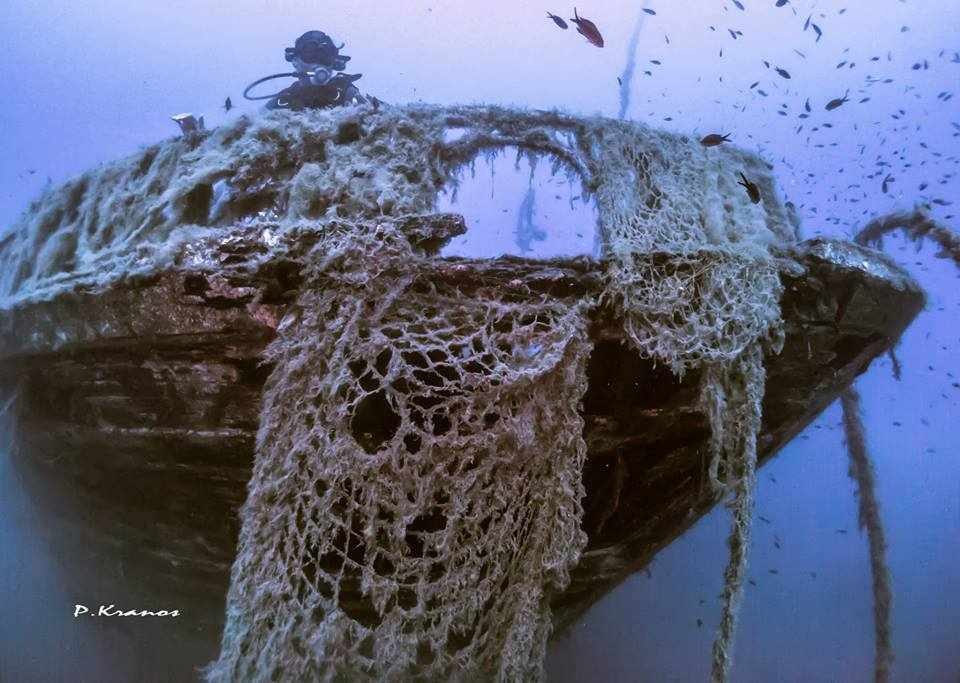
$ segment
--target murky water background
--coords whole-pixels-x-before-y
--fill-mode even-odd
[[[600,51],[544,24],[544,7],[515,3],[330,3],[248,0],[231,3],[30,2],[10,0],[0,20],[6,45],[0,56],[6,96],[0,116],[0,223],[8,226],[49,177],[55,182],[174,133],[168,115],[194,109],[214,125],[228,116],[217,108],[228,93],[249,114],[238,93],[254,77],[285,69],[281,50],[305,29],[319,27],[346,41],[363,89],[387,101],[498,102],[615,116],[626,45],[638,11],[612,0],[590,4],[589,12],[604,31],[608,46]],[[737,144],[761,151],[774,163],[782,191],[801,209],[807,235],[845,236],[870,216],[913,203],[923,182],[948,202],[960,197],[956,173],[960,146],[953,123],[960,123],[957,101],[940,102],[937,93],[957,90],[960,70],[951,53],[960,47],[960,6],[947,1],[854,3],[793,1],[786,10],[744,0],[745,12],[722,0],[691,3],[647,3],[656,10],[641,34],[630,117],[684,132],[731,132]],[[220,596],[158,595],[146,569],[83,540],[84,510],[57,510],[43,482],[29,481],[6,447],[0,451],[0,681],[186,681],[217,652]],[[896,383],[882,358],[858,381],[877,478],[894,590],[894,681],[956,681],[960,676],[960,562],[960,444],[955,423],[960,411],[960,290],[954,266],[894,237],[886,249],[930,291],[930,304],[906,334],[899,351],[905,377]],[[874,628],[866,540],[856,529],[856,507],[842,443],[839,408],[835,404],[760,473],[756,522],[747,591],[737,641],[734,681],[871,681]],[[726,551],[727,515],[717,509],[598,605],[551,648],[546,668],[553,681],[705,681]],[[492,182],[480,163],[474,183],[465,182],[455,209],[489,233],[472,232],[450,248],[466,254],[524,253],[517,241],[518,211],[527,193],[529,169],[511,173],[512,155],[505,156]],[[537,175],[533,229],[525,243],[539,255],[590,250],[593,238],[578,227],[591,208],[568,201],[580,191]],[[795,131],[804,97],[819,103],[861,86],[867,73],[893,82],[869,87],[870,103],[838,109],[829,129]],[[152,599],[183,612],[178,620],[72,618],[74,605],[126,604],[144,610]],[[887,194],[880,187],[878,160],[895,165],[896,180]],[[822,13],[823,40],[800,30],[810,12]],[[761,63],[765,59],[790,68],[791,82],[777,81]],[[953,206],[941,206],[936,214],[959,230]],[[768,98],[748,88],[760,78]],[[856,61],[856,69],[834,67],[842,60]],[[744,31],[735,41],[727,28]],[[912,68],[926,58],[930,69]],[[790,116],[776,114],[786,102]]]

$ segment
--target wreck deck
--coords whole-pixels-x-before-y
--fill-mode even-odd
[[[70,291],[48,301],[19,305],[0,314],[0,380],[7,396],[16,392],[15,408],[3,414],[19,468],[38,506],[54,512],[72,531],[51,542],[97,549],[102,558],[119,560],[122,578],[112,571],[71,572],[78,585],[110,584],[129,583],[131,592],[189,596],[204,636],[215,648],[238,530],[238,515],[252,467],[262,385],[272,369],[259,362],[301,280],[298,260],[312,241],[308,232],[292,238],[284,258],[265,258],[259,231],[241,229],[232,238],[185,245],[182,265],[138,281],[127,281],[98,292]],[[698,408],[698,374],[690,372],[679,382],[668,369],[644,360],[625,343],[619,324],[606,309],[595,309],[590,325],[594,348],[588,367],[589,388],[583,402],[588,459],[584,473],[587,549],[567,590],[553,601],[558,633],[613,587],[648,562],[718,502],[703,479],[707,421]],[[782,354],[766,357],[768,375],[759,448],[761,462],[772,457],[896,340],[925,304],[923,292],[907,275],[879,253],[846,243],[814,239],[798,246],[795,255],[804,272],[783,270],[786,341]],[[601,263],[585,257],[541,261],[506,257],[493,260],[433,259],[423,276],[455,283],[466,295],[477,288],[528,289],[562,297],[580,297],[599,291]],[[406,228],[413,241],[430,252],[462,225],[449,216]]]

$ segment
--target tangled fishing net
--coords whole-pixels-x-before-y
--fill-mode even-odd
[[[220,657],[206,672],[210,680],[277,680],[540,679],[550,626],[550,597],[563,590],[587,540],[581,528],[585,448],[580,408],[591,345],[586,330],[590,308],[611,305],[623,320],[627,337],[640,353],[681,373],[700,368],[704,409],[713,428],[710,474],[718,493],[734,492],[734,520],[723,623],[715,652],[715,676],[725,677],[745,563],[765,348],[778,349],[780,281],[772,248],[795,240],[765,164],[754,155],[732,148],[704,149],[694,140],[622,121],[488,107],[361,107],[327,111],[280,112],[238,121],[210,133],[159,145],[128,161],[97,169],[44,198],[6,240],[0,295],[13,302],[51,296],[64,288],[91,290],[170,265],[178,241],[247,224],[281,231],[308,228],[320,235],[310,253],[299,256],[304,282],[266,357],[275,366],[265,388],[254,470],[245,504]],[[466,292],[430,276],[437,258],[413,247],[391,221],[428,212],[464,166],[509,147],[578,181],[599,212],[598,239],[606,277],[600,300],[501,291],[482,287]],[[735,182],[741,170],[760,186],[764,202],[754,206]]]

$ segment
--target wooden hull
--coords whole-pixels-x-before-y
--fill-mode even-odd
[[[203,269],[173,268],[140,282],[126,282],[97,293],[69,292],[51,301],[17,306],[0,317],[0,379],[14,406],[3,417],[18,468],[40,514],[59,525],[48,539],[64,557],[87,557],[66,573],[77,591],[107,590],[133,600],[188,601],[190,618],[177,637],[204,640],[215,653],[238,530],[237,514],[251,470],[262,388],[271,368],[258,362],[300,280],[296,259],[260,259],[257,233],[241,230],[230,239],[187,247],[205,252]],[[588,452],[584,525],[590,542],[568,590],[554,599],[558,633],[610,589],[641,568],[717,503],[703,479],[707,422],[698,408],[698,375],[690,372],[679,382],[668,370],[641,359],[625,340],[609,310],[593,311],[590,332],[596,346],[588,363],[589,387],[583,403]],[[761,461],[771,458],[895,341],[924,305],[924,294],[912,280],[880,254],[848,243],[817,240],[801,244],[795,253],[805,272],[785,271],[782,307],[787,330],[784,352],[766,358],[768,378],[759,448]],[[479,286],[528,287],[561,297],[583,296],[599,290],[601,264],[587,258],[539,261],[507,257],[495,260],[435,259],[426,277],[455,281],[465,294]]]

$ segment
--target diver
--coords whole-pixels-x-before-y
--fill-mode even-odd
[[[344,44],[337,47],[329,36],[322,31],[307,31],[298,38],[293,47],[285,48],[285,58],[297,71],[270,75],[253,82],[244,90],[244,97],[249,100],[268,100],[266,108],[270,110],[279,109],[297,110],[341,106],[362,103],[366,101],[354,84],[363,74],[342,74],[350,57],[339,53]],[[261,83],[282,77],[293,77],[297,79],[292,85],[272,95],[250,96],[250,91]]]

